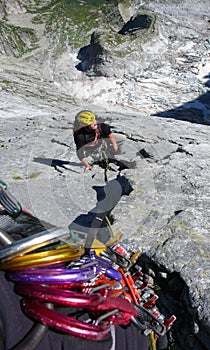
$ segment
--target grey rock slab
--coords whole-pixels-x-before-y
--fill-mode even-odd
[[[12,194],[37,217],[58,226],[69,225],[81,215],[85,217],[97,204],[96,187],[106,187],[103,169],[94,165],[92,172],[86,173],[76,157],[72,129],[75,114],[80,110],[86,108],[93,110],[101,119],[110,123],[114,132],[122,132],[127,138],[121,160],[136,160],[136,168],[124,170],[120,173],[130,179],[133,189],[129,196],[123,195],[112,210],[114,232],[122,231],[123,235],[122,241],[128,249],[135,250],[139,248],[168,274],[178,273],[186,284],[190,294],[185,294],[182,303],[193,309],[206,330],[209,326],[209,141],[209,82],[210,62],[208,57],[209,43],[208,21],[206,13],[209,4],[206,0],[198,3],[187,0],[183,2],[159,1],[146,1],[145,5],[156,15],[154,33],[141,40],[139,34],[134,38],[128,38],[116,49],[110,50],[106,60],[97,64],[95,74],[76,71],[78,48],[74,48],[65,42],[65,48],[59,56],[57,51],[60,35],[53,27],[57,40],[55,45],[53,38],[44,34],[44,23],[40,26],[31,21],[31,14],[27,13],[23,3],[13,1],[13,5],[3,4],[0,8],[2,17],[4,5],[8,13],[8,24],[33,28],[37,36],[37,47],[32,51],[28,51],[17,57],[6,41],[6,53],[2,52],[0,58],[0,103],[1,107],[0,126],[0,146],[1,178],[7,183]],[[138,3],[131,3],[125,10],[122,3],[112,24],[114,29],[139,11]],[[108,181],[114,181],[119,172],[114,167],[108,173]],[[189,343],[184,347],[198,350],[198,346]],[[90,43],[91,33],[87,33],[86,42]],[[206,332],[201,334],[206,343]],[[130,51],[125,55],[118,55],[120,53]],[[118,21],[120,12],[123,18]]]

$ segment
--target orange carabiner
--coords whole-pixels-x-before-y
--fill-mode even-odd
[[[128,288],[131,295],[134,303],[137,305],[139,305],[139,304],[138,300],[140,299],[140,295],[136,287],[133,279],[130,273],[125,273],[123,269],[121,267],[119,270],[123,277],[122,284]],[[129,296],[129,294],[125,292],[126,296]]]

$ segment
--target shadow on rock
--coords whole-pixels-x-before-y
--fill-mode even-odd
[[[204,94],[200,96],[196,99],[188,102],[174,109],[157,113],[153,116],[158,116],[164,118],[171,118],[179,120],[188,121],[192,123],[204,124],[205,125],[210,125],[210,117],[209,113],[210,107],[210,93],[209,91]],[[210,87],[210,74],[209,74],[203,78],[209,79],[208,80],[205,84],[205,86]]]
[[[95,161],[93,164],[97,165],[104,169],[108,168],[108,170],[114,171],[118,171],[119,172],[123,170],[130,169],[135,169],[137,166],[137,164],[135,160],[125,160],[121,159],[121,160],[114,158],[109,158],[106,164],[106,160]],[[113,169],[111,164],[115,165],[117,168],[117,170],[114,167]]]
[[[118,172],[119,175],[122,170],[131,169],[135,169],[137,166],[137,164],[135,160],[130,161],[126,160],[122,160],[108,158],[107,161],[105,159],[101,160],[94,161],[93,164],[93,165],[97,165],[101,168],[104,169],[104,178],[106,183],[108,180],[107,175],[107,171],[111,171]],[[93,177],[92,178],[96,175],[95,174],[91,176]],[[114,164],[114,168],[113,166]]]
[[[78,70],[84,72],[88,71],[94,65],[96,65],[102,63],[103,59],[102,60],[103,53],[103,49],[99,41],[95,39],[99,37],[96,33],[92,33],[90,44],[83,47],[79,50],[77,57],[81,62],[80,62],[74,67]]]
[[[34,158],[33,161],[41,164],[45,164],[45,165],[53,167],[56,171],[61,172],[63,172],[58,168],[62,168],[73,172],[78,173],[80,173],[75,170],[71,169],[66,165],[75,166],[81,166],[80,163],[72,162],[56,159],[51,158],[47,158],[37,157],[38,158]]]
[[[153,20],[152,16],[150,16],[146,14],[138,14],[130,19],[128,22],[126,22],[122,28],[122,29],[117,33],[123,35],[132,34],[138,30],[147,29],[151,26]]]

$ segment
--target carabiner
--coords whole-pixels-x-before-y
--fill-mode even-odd
[[[39,285],[18,284],[14,287],[17,293],[30,298],[36,299],[42,302],[48,302],[57,304],[65,306],[71,306],[80,308],[93,309],[104,301],[104,297],[98,293],[91,294],[87,294],[79,292],[75,292],[70,290],[56,289],[50,287]]]
[[[142,313],[144,314],[145,318],[145,324],[147,325],[147,329],[154,331],[157,335],[161,336],[165,335],[166,331],[166,328],[163,322],[161,321],[156,317],[153,314],[150,310],[148,310],[142,306],[140,305],[135,305],[136,310],[140,309],[140,315],[142,318]],[[147,331],[148,330],[144,331],[147,332]]]
[[[123,281],[125,285],[129,290],[134,303],[137,305],[139,304],[140,296],[140,295],[131,276],[130,273],[125,273],[121,267],[119,270],[121,272],[123,279]]]
[[[121,280],[122,278],[122,276],[120,272],[112,267],[112,263],[113,264],[111,260],[107,258],[99,256],[97,256],[94,250],[90,250],[89,252],[89,256],[85,257],[84,257],[78,261],[70,263],[69,267],[70,266],[75,266],[78,264],[85,264],[93,262],[98,262],[96,263],[100,266],[101,270],[107,277],[112,278],[117,280]]]
[[[79,247],[71,247],[65,245],[55,249],[35,253],[31,253],[13,258],[1,264],[0,265],[0,269],[5,270],[22,270],[34,268],[38,268],[56,265],[58,265],[63,262],[68,262],[77,258],[83,253],[83,249]]]
[[[18,217],[22,210],[22,206],[21,205],[12,194],[8,191],[7,186],[4,182],[0,180],[0,203],[11,217],[16,218]]]
[[[49,309],[49,308],[38,301],[24,299],[22,302],[22,307],[24,312],[30,317],[46,325],[63,332],[76,336],[80,338],[92,340],[101,340],[107,337],[110,331],[110,327],[106,324],[98,325],[89,324],[83,321],[78,320],[75,318],[66,315],[54,310]]]
[[[0,259],[4,259],[2,261],[6,261],[10,259],[37,249],[41,247],[45,246],[51,243],[59,241],[61,237],[65,238],[64,237],[68,238],[69,236],[69,229],[67,228],[58,228],[54,229],[54,228],[26,237],[21,239],[10,244],[0,251]]]
[[[19,272],[9,272],[7,277],[14,282],[26,283],[31,284],[66,284],[74,282],[82,282],[87,281],[94,277],[100,271],[100,267],[96,266],[89,266],[88,268],[80,269],[67,269],[69,270],[61,269],[44,269],[30,270],[26,270]]]
[[[103,255],[107,257],[113,262],[115,263],[122,268],[128,268],[130,264],[130,260],[126,257],[120,254],[119,252],[115,251],[113,247],[108,246],[105,253],[104,251],[103,254]]]

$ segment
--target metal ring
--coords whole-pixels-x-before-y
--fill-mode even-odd
[[[67,228],[55,228],[57,229],[46,230],[44,231],[19,240],[10,244],[0,251],[0,259],[4,259],[4,261],[8,260],[22,254],[32,251],[36,249],[44,246],[50,243],[58,241],[62,236],[64,236],[68,237],[69,235],[69,229]]]
[[[62,263],[77,259],[84,253],[84,249],[77,247],[70,247],[69,245],[65,245],[53,250],[46,251],[28,254],[21,256],[16,257],[5,262],[0,265],[0,269],[5,270],[22,270],[24,269],[44,267],[48,266]]]
[[[7,277],[14,282],[26,283],[31,284],[61,284],[65,283],[66,284],[74,282],[84,282],[94,278],[96,274],[100,271],[100,266],[89,266],[88,268],[78,269],[51,269],[53,268],[45,269],[26,270],[19,272],[9,272]]]
[[[84,339],[95,340],[101,340],[107,337],[110,331],[110,326],[103,324],[98,326],[86,323],[82,321],[77,320],[77,319],[66,315],[54,310],[52,310],[47,307],[40,302],[37,301],[23,300],[22,305],[24,311],[28,316],[33,318],[42,323],[60,331],[79,337]]]
[[[104,297],[99,293],[90,294],[68,290],[56,289],[48,286],[36,285],[21,284],[17,284],[15,289],[17,293],[30,298],[36,299],[45,303],[46,302],[54,303],[65,306],[71,306],[81,308],[93,309],[104,301]]]

